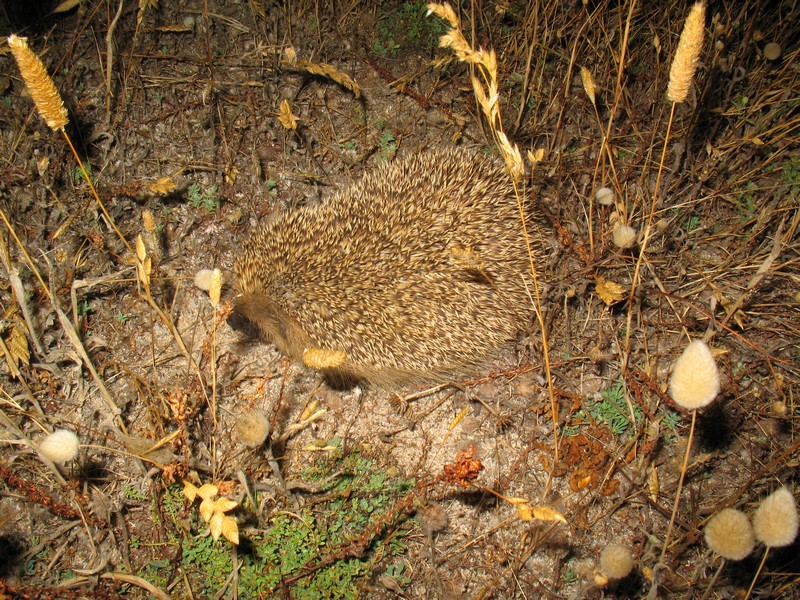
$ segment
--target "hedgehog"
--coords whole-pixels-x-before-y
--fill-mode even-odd
[[[329,380],[393,385],[417,380],[442,381],[474,372],[488,357],[515,338],[527,326],[533,313],[531,259],[540,264],[543,256],[542,228],[526,197],[519,205],[513,184],[505,169],[491,158],[455,149],[436,149],[399,159],[378,168],[323,202],[279,212],[257,228],[245,244],[235,267],[237,294],[234,313],[257,326],[262,337],[274,343],[283,354],[329,374]],[[525,215],[528,238],[523,232],[521,215]]]

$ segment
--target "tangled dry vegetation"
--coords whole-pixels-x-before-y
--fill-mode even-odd
[[[59,4],[8,2],[0,11],[0,80],[2,236],[0,426],[0,598],[393,598],[798,597],[797,481],[800,372],[800,201],[800,59],[797,3],[743,0],[666,9],[667,2],[466,2],[458,12],[445,5],[391,2],[225,2],[69,0]],[[333,389],[313,371],[283,359],[268,345],[253,343],[229,327],[231,270],[249,229],[272,212],[322,200],[335,188],[397,155],[441,145],[481,148],[504,161],[522,198],[532,197],[548,225],[548,264],[532,264],[530,329],[474,379],[426,390]]]

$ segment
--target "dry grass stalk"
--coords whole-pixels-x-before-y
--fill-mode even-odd
[[[704,39],[705,3],[701,1],[694,4],[686,20],[670,70],[670,75],[667,96],[670,101],[680,103],[685,101],[697,67]]]
[[[12,35],[7,38],[8,44],[17,63],[23,79],[40,114],[50,128],[55,131],[64,128],[68,123],[68,113],[54,84],[42,62],[34,52],[28,47],[27,38]]]
[[[487,51],[480,48],[476,51],[466,40],[462,32],[460,21],[452,7],[445,3],[427,3],[428,14],[434,14],[447,21],[451,28],[447,33],[440,37],[440,47],[450,47],[459,59],[476,67],[484,82],[473,74],[472,81],[475,97],[489,123],[492,132],[512,180],[516,194],[522,230],[526,240],[533,285],[530,295],[540,327],[542,342],[542,355],[550,400],[554,434],[554,447],[553,466],[559,461],[558,410],[550,365],[549,348],[545,324],[542,315],[542,305],[532,244],[528,233],[524,208],[518,185],[525,173],[521,152],[516,144],[511,143],[504,131],[500,112],[496,54],[493,49]],[[552,470],[542,497],[547,495],[553,474]]]

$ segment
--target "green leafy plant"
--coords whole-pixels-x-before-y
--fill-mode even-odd
[[[187,190],[188,196],[188,200],[191,205],[196,208],[203,208],[211,212],[219,208],[221,203],[218,195],[218,191],[216,185],[206,189],[202,189],[198,183],[192,183]]]
[[[621,381],[601,392],[601,401],[588,404],[588,410],[594,419],[607,425],[615,435],[621,435],[627,433],[630,427],[636,424],[631,421],[629,408],[624,396],[624,387]],[[634,413],[636,421],[640,420],[643,415],[641,410],[638,406],[634,406]]]

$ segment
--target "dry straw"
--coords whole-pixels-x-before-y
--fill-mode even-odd
[[[52,80],[49,76],[42,62],[34,52],[28,47],[27,38],[12,35],[6,40],[17,63],[23,79],[40,114],[50,128],[54,130],[63,129],[68,123],[68,114],[61,98]]]
[[[680,103],[685,101],[697,67],[704,39],[705,2],[696,2],[692,7],[684,25],[674,59],[671,66],[667,96],[670,101]]]

